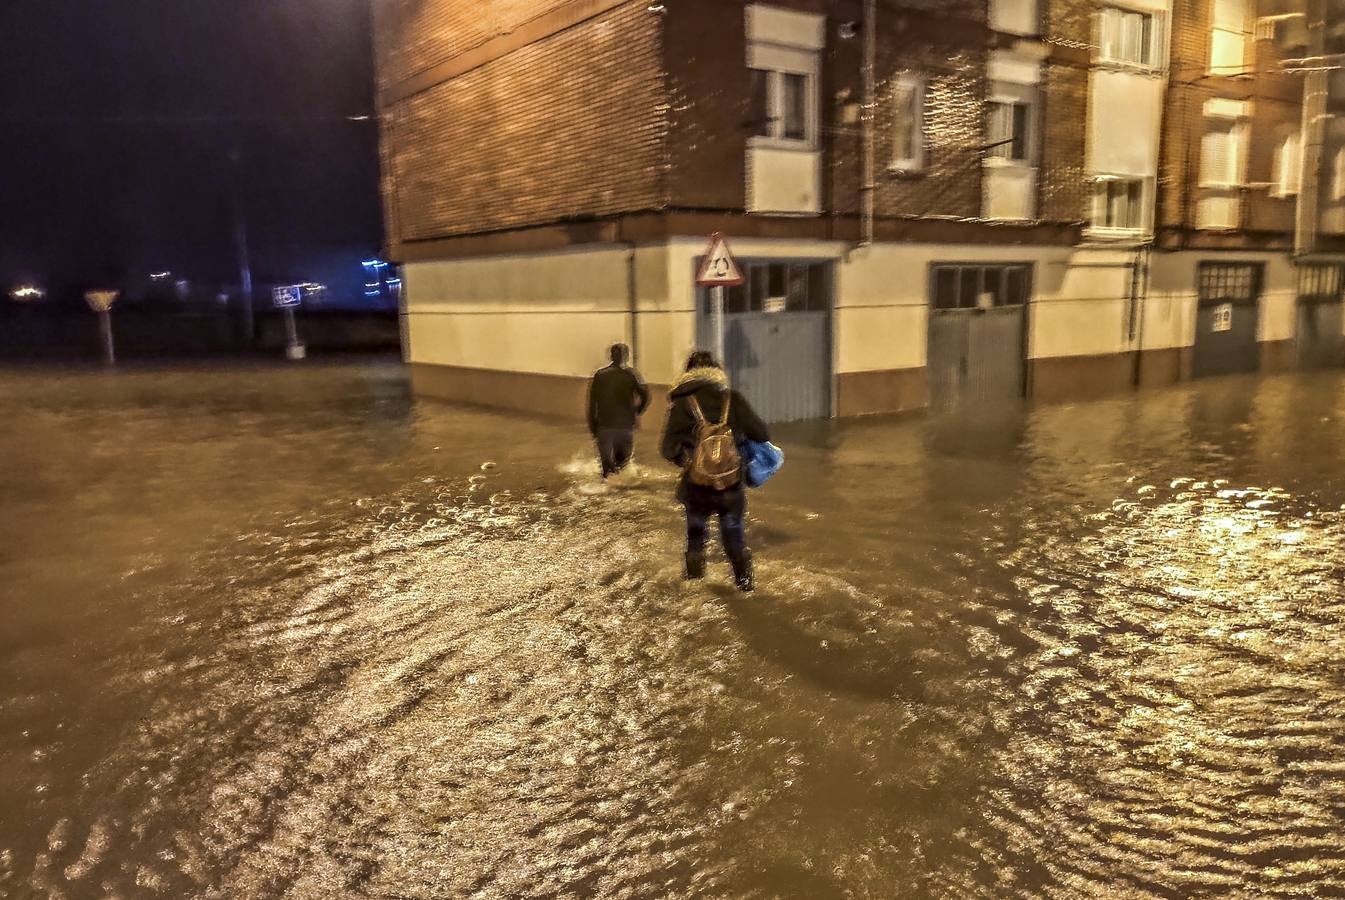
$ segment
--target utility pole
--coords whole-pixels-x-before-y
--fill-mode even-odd
[[[249,350],[252,346],[254,339],[253,283],[246,220],[239,186],[240,174],[240,153],[236,148],[230,152],[231,170],[231,205],[234,221],[234,238],[240,282],[240,299],[243,315],[244,348]]]

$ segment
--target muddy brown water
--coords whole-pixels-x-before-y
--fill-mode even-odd
[[[801,427],[783,432],[787,469],[752,499],[750,528],[759,561],[759,594],[735,596],[722,561],[706,585],[683,586],[671,474],[651,458],[655,427],[641,434],[642,469],[606,491],[596,481],[581,428],[412,400],[395,364],[240,369],[0,372],[0,897],[388,897],[1345,897],[1345,524],[1345,374],[1219,379],[1095,403]]]

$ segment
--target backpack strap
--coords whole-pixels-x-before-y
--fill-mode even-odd
[[[729,425],[729,421],[731,406],[731,391],[725,390],[724,395],[724,402],[722,416],[719,425],[725,427]]]
[[[694,417],[698,425],[703,426],[708,423],[699,404],[694,396],[688,397],[690,407]]]

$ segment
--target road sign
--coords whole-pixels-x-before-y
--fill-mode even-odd
[[[273,289],[273,303],[276,308],[294,308],[300,306],[302,297],[302,287],[297,286],[278,286]]]
[[[716,287],[737,286],[743,284],[745,279],[724,237],[717,233],[711,236],[702,265],[696,280],[698,285]]]

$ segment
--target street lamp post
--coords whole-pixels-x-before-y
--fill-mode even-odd
[[[92,290],[85,293],[86,301],[90,307],[99,317],[104,360],[108,366],[112,366],[116,363],[114,337],[110,315],[112,306],[120,296],[120,292],[115,290]]]

